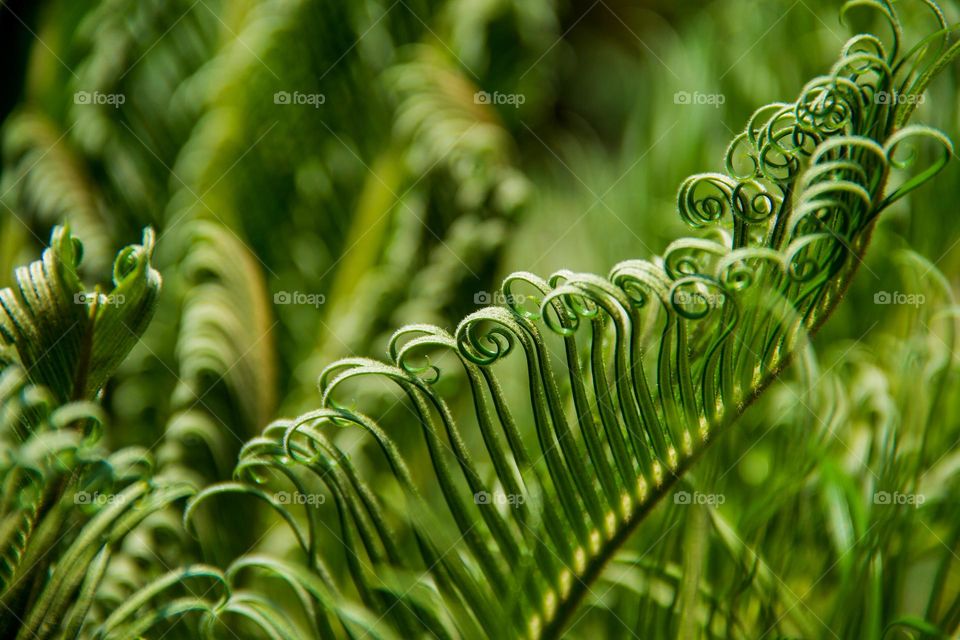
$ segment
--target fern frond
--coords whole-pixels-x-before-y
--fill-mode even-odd
[[[16,223],[25,225],[35,220],[49,226],[66,221],[85,242],[86,266],[98,274],[108,270],[112,256],[113,229],[107,217],[102,195],[77,152],[64,140],[65,136],[50,119],[37,112],[27,110],[13,116],[5,123],[4,150],[4,164],[11,169],[5,176],[4,193],[10,194],[8,208],[14,212]]]
[[[896,36],[890,48],[872,34],[851,38],[830,73],[809,83],[794,103],[775,103],[757,111],[727,151],[727,172],[695,175],[680,186],[678,212],[692,227],[708,229],[706,237],[678,239],[659,259],[626,261],[614,267],[607,278],[562,270],[545,279],[523,272],[508,277],[500,290],[508,305],[488,308],[467,316],[452,333],[434,325],[415,325],[399,330],[389,342],[389,363],[356,357],[333,363],[319,378],[323,406],[294,420],[275,422],[242,450],[234,483],[205,489],[192,500],[184,518],[190,521],[204,502],[236,492],[264,500],[284,518],[302,549],[308,568],[326,576],[325,562],[343,563],[348,579],[335,586],[408,636],[429,633],[442,637],[559,637],[589,586],[651,508],[784,369],[802,340],[817,330],[835,308],[858,267],[879,213],[942,169],[953,150],[945,136],[926,127],[900,127],[909,113],[903,102],[880,96],[923,89],[925,75],[899,53],[899,26],[888,2],[853,2],[882,10]],[[396,387],[425,443],[418,451],[401,453],[400,440],[367,415],[336,400],[344,388],[361,379],[378,379]],[[359,428],[369,435],[391,472],[379,475],[357,464],[336,441],[345,428]],[[915,142],[934,146],[934,161],[894,189],[888,188],[891,173],[910,165],[901,152]],[[469,399],[445,394],[441,367],[433,361],[453,363],[469,383]],[[239,598],[236,603],[264,632],[280,638],[287,633],[279,621]],[[316,504],[290,496],[331,496],[339,522],[338,531],[325,530],[327,518]],[[526,370],[526,388],[504,388],[496,373],[509,365]],[[272,493],[262,488],[283,477],[296,491]],[[944,46],[928,68],[939,68],[955,54]],[[336,612],[320,600],[320,619],[337,625]],[[229,603],[204,612],[205,625],[230,609]],[[305,528],[291,514],[291,505],[304,505]],[[434,606],[425,608],[415,593],[434,593]],[[455,408],[459,402],[471,406],[458,417]]]
[[[79,633],[93,604],[99,585],[123,539],[151,515],[194,492],[192,487],[175,479],[152,478],[152,460],[141,450],[129,448],[109,454],[98,446],[105,417],[98,405],[87,401],[58,404],[53,395],[31,384],[19,365],[8,365],[0,376],[0,407],[4,424],[0,436],[3,521],[0,525],[0,630],[6,638],[57,638],[66,630],[71,637]]]
[[[82,244],[71,235],[69,228],[57,226],[51,234],[51,247],[45,250],[40,260],[17,270],[17,288],[0,290],[0,336],[6,346],[15,348],[21,363],[34,383],[48,388],[60,402],[76,399],[93,398],[115,369],[137,342],[152,317],[160,287],[160,275],[150,264],[154,242],[153,230],[145,229],[142,244],[127,246],[117,257],[113,267],[113,287],[107,295],[98,288],[88,292],[76,274],[83,252]]]

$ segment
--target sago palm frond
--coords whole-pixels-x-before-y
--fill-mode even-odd
[[[190,577],[190,570],[174,570],[113,613],[100,629],[104,637],[129,637],[189,611],[202,611],[201,628],[209,631],[235,617],[259,635],[281,638],[338,633],[409,637],[429,633],[442,637],[559,637],[591,583],[651,508],[787,365],[798,344],[827,320],[856,271],[879,213],[939,171],[952,151],[949,141],[931,128],[905,126],[918,96],[957,50],[938,11],[939,32],[905,53],[893,7],[885,2],[853,2],[880,11],[894,31],[890,44],[868,33],[850,39],[830,74],[811,81],[794,103],[774,103],[758,110],[728,149],[726,172],[695,175],[681,184],[678,206],[681,217],[707,236],[677,240],[660,259],[623,261],[606,278],[562,270],[546,279],[524,272],[507,277],[501,292],[508,304],[471,313],[451,333],[434,325],[412,325],[397,332],[389,343],[389,363],[354,357],[330,365],[319,378],[323,406],[296,419],[276,421],[243,448],[234,483],[210,487],[192,500],[184,517],[189,524],[210,500],[239,492],[267,501],[291,528],[305,558],[303,566],[262,556],[243,557],[216,578],[223,583],[218,599],[188,596],[163,605],[165,591]],[[379,379],[395,385],[424,443],[412,451],[400,451],[407,434],[388,434],[375,419],[343,404],[341,390],[360,379]],[[334,443],[345,428],[367,432],[390,472],[378,475]],[[284,582],[295,596],[286,608],[264,595],[236,590],[238,575],[254,568]],[[455,416],[456,398],[443,395],[443,372],[430,358],[455,363],[469,383],[471,411]],[[904,153],[915,142],[934,146],[933,162],[892,188],[890,176],[920,156]],[[526,388],[504,388],[497,371],[512,366],[526,369]],[[318,503],[329,494],[340,524],[330,530]],[[287,478],[294,491],[274,491],[278,477]]]
[[[2,482],[3,519],[0,525],[0,633],[9,638],[75,637],[81,630],[103,578],[125,537],[150,517],[195,490],[181,481],[154,477],[152,458],[143,449],[131,447],[110,452],[101,445],[105,416],[96,401],[105,382],[139,339],[151,318],[160,288],[160,276],[151,266],[154,238],[152,230],[145,230],[143,243],[122,249],[114,264],[114,288],[108,293],[87,290],[77,275],[83,248],[66,227],[56,227],[41,260],[17,271],[17,288],[0,291],[0,331],[5,362],[0,379],[0,478]]]
[[[889,21],[891,41],[864,33],[848,41],[831,73],[809,82],[794,103],[775,103],[758,110],[728,148],[725,173],[698,174],[682,182],[678,204],[680,217],[705,235],[677,240],[658,258],[621,262],[605,277],[562,270],[545,279],[525,271],[508,277],[497,295],[507,302],[469,314],[452,332],[434,324],[407,325],[389,339],[388,362],[353,357],[329,365],[320,376],[321,407],[292,420],[277,420],[241,448],[233,481],[210,486],[187,503],[184,528],[198,534],[205,560],[238,553],[254,532],[249,510],[219,508],[247,497],[262,501],[278,515],[298,550],[289,557],[266,551],[242,555],[226,568],[189,563],[192,550],[178,549],[175,567],[144,552],[168,531],[182,544],[170,504],[194,493],[183,477],[204,481],[183,463],[191,454],[210,456],[220,477],[242,436],[273,413],[273,360],[258,345],[271,321],[262,312],[266,291],[252,253],[239,238],[248,219],[233,203],[269,182],[256,152],[236,167],[245,176],[257,176],[240,195],[218,186],[217,157],[197,162],[179,134],[159,157],[189,169],[168,206],[177,219],[193,215],[176,245],[186,252],[187,282],[180,283],[179,385],[158,473],[144,450],[102,448],[103,415],[96,403],[108,378],[139,339],[153,313],[161,281],[152,264],[154,233],[119,254],[112,292],[87,291],[77,274],[83,249],[66,228],[56,227],[42,260],[17,272],[17,287],[0,292],[3,373],[0,377],[0,471],[4,505],[0,533],[0,634],[20,638],[140,638],[182,623],[191,637],[216,637],[224,626],[243,637],[559,637],[606,566],[641,563],[619,550],[656,504],[766,389],[837,306],[859,265],[880,212],[943,169],[952,150],[948,139],[932,129],[905,125],[931,77],[957,54],[939,10],[937,32],[905,53],[893,7],[886,1],[854,0],[847,8],[871,8]],[[508,212],[523,178],[507,161],[506,137],[489,121],[486,137],[471,138],[470,117],[470,82],[428,47],[393,69],[401,99],[409,145],[407,162],[444,163],[435,135],[438,126],[463,133],[448,166],[458,206]],[[761,556],[737,542],[734,528],[714,513],[700,512],[687,531],[689,566],[697,566],[708,518],[760,591],[777,590]],[[97,131],[127,150],[109,170],[123,186],[149,151],[127,135],[150,129],[145,121],[118,129],[90,110],[80,119],[78,147],[93,151]],[[698,598],[734,608],[664,564],[643,568],[672,589],[684,616]],[[400,432],[384,406],[364,413],[352,400],[357,387],[373,387],[411,417]],[[79,185],[65,154],[23,184],[27,196],[51,174]],[[81,74],[106,91],[117,76],[109,58],[93,56]],[[285,30],[323,21],[316,8],[290,3]],[[66,193],[81,225],[100,204],[80,188]],[[490,229],[480,215],[453,223],[450,235],[473,247],[470,229]],[[195,4],[179,36],[210,29],[212,14]],[[260,105],[243,105],[223,120],[246,132]],[[391,25],[398,40],[414,41],[424,24],[406,17]],[[12,137],[8,147],[17,165],[30,155],[37,141]],[[207,50],[201,36],[198,52],[169,76],[178,87]],[[476,184],[462,165],[484,156],[494,171]],[[244,4],[239,21],[255,33],[266,18]],[[955,625],[958,613],[932,598],[929,613]],[[267,29],[252,46],[268,53],[280,37]],[[816,629],[797,613],[784,623],[805,635]],[[930,163],[899,182],[893,173],[932,156]],[[438,254],[423,268],[457,278]],[[38,214],[59,215],[61,202],[36,200]],[[137,21],[115,27],[131,48]],[[198,129],[211,140],[218,132],[211,119]],[[220,220],[207,200],[236,213]],[[146,181],[165,190],[165,170]],[[906,151],[917,142],[933,148],[932,154]],[[291,191],[273,184],[259,198]],[[140,11],[163,11],[163,3],[144,3]],[[129,191],[152,205],[162,197]],[[397,186],[408,180],[395,163]],[[415,289],[423,278],[392,289]],[[109,11],[90,18],[113,22]]]

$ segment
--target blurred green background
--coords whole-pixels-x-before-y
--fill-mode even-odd
[[[806,81],[829,68],[852,29],[839,21],[840,2],[813,0],[628,1],[624,0],[28,0],[4,3],[0,15],[5,50],[0,198],[0,286],[11,284],[13,268],[37,257],[54,225],[66,221],[85,243],[85,277],[106,282],[114,252],[154,226],[164,287],[156,320],[106,392],[111,446],[140,444],[204,482],[228,478],[239,447],[276,416],[293,416],[317,405],[315,378],[335,357],[382,354],[390,332],[406,322],[432,322],[451,329],[462,316],[495,299],[503,275],[519,269],[547,275],[559,268],[603,273],[622,259],[660,254],[670,241],[689,232],[674,211],[677,185],[691,172],[722,170],[725,147],[758,106],[794,99]],[[960,552],[955,504],[886,520],[879,530],[857,502],[874,478],[936,472],[936,491],[956,489],[957,456],[914,456],[913,435],[932,451],[950,451],[960,433],[949,291],[941,291],[930,270],[909,266],[898,252],[909,247],[944,274],[954,294],[960,285],[960,232],[955,195],[960,185],[960,163],[953,163],[936,179],[883,215],[865,265],[807,359],[710,452],[696,476],[727,496],[723,523],[700,521],[672,505],[662,505],[607,574],[573,633],[670,628],[679,575],[702,574],[703,599],[744,608],[743,619],[777,620],[772,602],[805,601],[790,612],[821,637],[857,637],[874,595],[856,592],[879,546],[894,558],[880,602],[885,609],[923,614],[932,589],[939,589],[939,613],[959,620],[957,578],[936,582],[937,561]],[[939,76],[914,119],[958,137],[959,65]],[[900,3],[908,30],[925,34],[934,27],[921,1]],[[875,305],[877,292],[927,294],[924,308]],[[389,411],[394,399],[372,388],[366,401]],[[746,546],[766,554],[770,576],[751,561]],[[229,558],[237,549],[225,544],[205,557]],[[892,432],[898,434],[896,453],[883,452]],[[952,24],[960,15],[951,4],[944,7]],[[384,419],[403,423],[399,408]]]
[[[9,283],[11,267],[35,255],[55,222],[68,219],[86,243],[89,276],[102,278],[116,248],[138,236],[141,226],[156,226],[168,280],[184,275],[180,237],[197,219],[230,229],[237,261],[255,271],[269,294],[287,291],[323,296],[323,305],[274,306],[264,323],[277,347],[275,397],[286,410],[303,410],[302,392],[315,374],[311,363],[349,352],[380,353],[383,333],[409,320],[452,322],[474,307],[475,293],[494,289],[503,274],[519,269],[547,274],[560,267],[603,273],[618,260],[655,254],[685,231],[674,211],[675,187],[689,173],[720,169],[726,144],[761,103],[791,99],[811,76],[826,69],[849,34],[835,2],[560,2],[488,0],[398,2],[84,2],[11,3],[0,15],[14,55],[7,59],[3,145],[3,283]],[[889,231],[950,272],[958,257],[945,196],[957,179],[956,166],[923,194],[925,208],[887,217]],[[954,69],[940,80],[917,120],[947,129],[955,127]],[[154,328],[158,358],[177,366]],[[276,104],[283,94],[312,103]]]

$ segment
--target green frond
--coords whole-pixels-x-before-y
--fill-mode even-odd
[[[16,365],[5,368],[0,379],[0,403],[4,420],[0,441],[4,454],[0,470],[3,492],[3,520],[0,526],[0,580],[0,601],[3,605],[0,626],[5,636],[20,638],[60,637],[65,629],[72,636],[81,632],[108,567],[124,538],[152,514],[193,493],[193,487],[171,479],[151,478],[152,463],[142,450],[125,449],[109,454],[98,446],[104,420],[102,409],[88,401],[58,405],[52,396],[29,382],[23,371]]]
[[[923,186],[948,167],[954,146],[937,128],[908,124],[925,97],[955,99],[933,80],[960,54],[955,29],[933,0],[920,0],[903,21],[893,0],[848,0],[840,20],[863,32],[844,42],[804,3],[779,16],[740,0],[650,28],[675,8],[611,2],[583,8],[549,0],[228,0],[50,0],[22,26],[36,25],[23,99],[2,126],[0,266],[23,263],[51,228],[50,245],[0,293],[0,637],[22,639],[338,638],[783,637],[945,638],[960,629],[960,531],[951,497],[959,483],[955,283],[944,259],[924,259],[901,237],[949,227],[925,219],[945,205],[917,206]],[[756,109],[722,155],[722,169],[691,175],[678,186],[673,219],[655,216],[664,176],[688,172],[693,148],[714,148],[698,123],[741,113],[744,98],[802,85],[798,98]],[[715,37],[735,31],[792,38],[775,44],[783,65],[727,50]],[[729,104],[680,112],[670,76],[728,90]],[[108,289],[83,283],[106,274],[116,240],[144,227],[142,242],[119,251]],[[604,275],[565,269],[537,276],[543,262],[614,266]],[[869,295],[878,306],[896,285],[916,303],[862,309]],[[841,52],[833,66],[816,56],[832,35]],[[620,259],[648,243],[664,249],[646,259]],[[506,262],[523,267],[486,293]],[[386,358],[366,357],[375,344],[386,344]]]
[[[607,278],[562,270],[545,279],[523,272],[508,277],[500,289],[507,306],[485,308],[467,316],[453,332],[427,324],[400,329],[389,342],[390,363],[355,357],[329,365],[319,379],[323,407],[291,421],[275,422],[241,452],[236,483],[206,490],[195,498],[185,516],[189,521],[201,500],[254,491],[279,511],[296,533],[308,566],[325,575],[324,562],[345,563],[347,579],[340,586],[405,635],[513,637],[559,637],[592,584],[630,534],[703,453],[778,376],[803,341],[820,327],[840,300],[862,259],[879,213],[941,170],[953,149],[944,135],[925,127],[898,128],[902,105],[876,96],[918,83],[919,73],[873,35],[859,35],[849,41],[830,73],[808,83],[795,103],[776,103],[758,110],[727,151],[727,172],[693,175],[680,188],[677,207],[684,221],[708,235],[674,241],[662,257],[618,263]],[[359,379],[378,378],[396,386],[424,440],[416,481],[394,437],[373,418],[336,400]],[[358,427],[370,435],[392,473],[368,478],[337,444],[341,431]],[[282,506],[292,496],[331,496],[340,528],[326,533],[320,509],[304,501],[305,532]],[[450,373],[431,363],[444,359],[468,380],[471,403],[444,394],[442,380]],[[931,166],[917,169],[901,156],[902,145],[921,142],[939,149]],[[526,389],[504,389],[496,372],[518,359],[527,372]],[[428,616],[412,594],[431,587],[443,602]],[[385,577],[397,572],[421,576],[402,589]],[[274,475],[292,484],[294,491],[269,494],[260,486],[277,486]],[[914,173],[895,188],[888,188],[891,173],[909,167]],[[683,599],[692,607],[698,593],[685,591]]]
[[[152,317],[160,288],[161,278],[150,262],[154,243],[153,230],[145,229],[142,245],[130,245],[119,253],[113,267],[113,288],[106,294],[97,287],[90,292],[76,275],[83,253],[83,245],[71,235],[69,228],[57,226],[51,233],[51,247],[45,250],[41,260],[16,270],[17,288],[0,290],[0,334],[6,346],[15,347],[21,363],[33,383],[47,387],[60,402],[94,397],[115,369],[137,342]]]
[[[67,144],[60,144],[64,135],[51,120],[36,112],[26,111],[13,116],[6,122],[3,153],[5,166],[11,168],[10,173],[5,173],[3,190],[9,200],[3,204],[13,213],[13,223],[25,226],[31,234],[30,222],[37,221],[50,226],[66,220],[80,237],[84,238],[86,267],[96,274],[107,273],[112,256],[113,231],[107,218],[103,197],[78,154]]]

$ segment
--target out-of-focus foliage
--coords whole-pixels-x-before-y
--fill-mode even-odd
[[[469,0],[46,0],[0,7],[0,30],[15,35],[0,142],[0,260],[2,356],[0,623],[4,637],[234,637],[304,637],[505,634],[631,637],[950,637],[960,631],[956,443],[960,436],[954,333],[960,233],[955,223],[956,162],[920,190],[897,187],[941,160],[941,139],[930,134],[907,173],[895,171],[906,154],[895,113],[956,133],[958,66],[948,64],[927,87],[923,64],[936,60],[943,34],[909,47],[959,17],[950,3],[942,16],[923,0],[895,4],[904,31],[897,52],[880,2],[838,2]],[[680,211],[697,225],[719,215],[714,206],[746,204],[710,242],[697,240],[674,212],[681,177],[721,167],[727,146],[761,103],[798,96],[800,106],[773,120],[768,135],[753,121],[726,171],[684,185]],[[663,287],[665,331],[632,306],[631,277]],[[851,32],[876,32],[845,52],[831,91],[806,83],[830,68]],[[552,281],[497,284],[511,270],[553,273]],[[395,368],[352,359],[317,378],[336,358],[382,356],[388,346]],[[398,380],[410,398],[376,382],[342,383],[368,372]],[[623,264],[610,281],[578,275],[660,254],[664,262]],[[515,497],[506,505],[476,505],[469,494]],[[704,453],[700,438],[740,416]],[[651,396],[633,421],[625,398]],[[828,311],[834,318],[810,343],[801,328],[816,329]],[[509,339],[515,354],[490,366]],[[425,447],[419,436],[432,423],[436,439]],[[83,286],[113,279],[113,292]],[[888,147],[844,140],[853,133]],[[486,318],[504,327],[485,338]],[[748,155],[767,164],[754,176]]]

